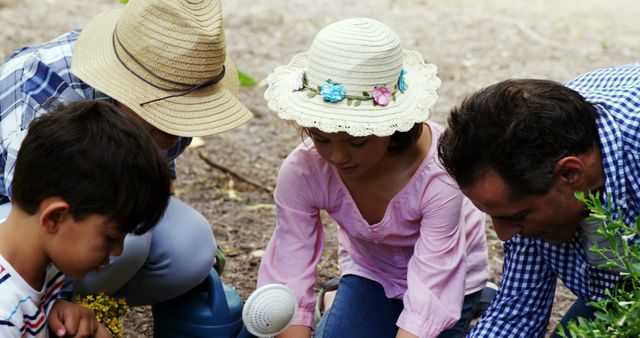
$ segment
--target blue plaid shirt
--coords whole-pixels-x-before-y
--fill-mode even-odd
[[[517,236],[503,243],[505,253],[503,277],[498,295],[469,337],[543,337],[546,331],[553,302],[557,276],[577,296],[585,301],[599,300],[605,297],[604,291],[614,287],[619,278],[616,273],[601,270],[588,264],[584,248],[579,239],[582,231],[580,229],[569,241],[559,246],[549,244],[542,240]],[[612,194],[613,210],[620,210],[625,222],[631,226],[640,214],[640,62],[624,66],[603,69],[585,74],[567,83],[567,86],[579,92],[596,107],[601,116],[597,119],[605,177],[605,194]],[[632,238],[630,242],[637,243],[638,238]]]
[[[27,129],[31,121],[38,116],[46,113],[51,104],[56,102],[67,103],[85,99],[97,99],[115,103],[113,99],[98,91],[83,82],[71,73],[71,64],[72,52],[80,31],[75,30],[39,46],[22,48],[14,53],[4,64],[0,65],[0,203],[7,202],[11,192],[11,186],[16,157],[22,141],[26,135]],[[191,138],[181,137],[172,148],[165,152],[172,178],[176,178],[175,165],[175,159],[191,143]]]

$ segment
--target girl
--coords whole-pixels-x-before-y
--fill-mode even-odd
[[[327,26],[317,34],[309,51],[294,57],[290,64],[276,69],[267,79],[268,88],[264,95],[269,107],[284,119],[297,121],[309,137],[288,156],[280,170],[275,194],[277,225],[260,266],[257,284],[280,283],[292,288],[298,299],[298,312],[293,324],[279,337],[310,337],[315,303],[313,292],[317,265],[323,253],[323,228],[319,215],[320,210],[326,210],[339,225],[339,256],[341,276],[335,301],[316,329],[316,337],[460,337],[468,330],[472,308],[487,280],[487,252],[484,234],[484,215],[475,209],[463,196],[437,161],[436,142],[443,129],[435,123],[426,122],[440,84],[434,65],[424,63],[419,53],[403,50],[398,36],[388,27],[374,20],[359,18],[344,20]]]

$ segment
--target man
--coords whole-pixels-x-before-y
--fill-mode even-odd
[[[136,0],[119,9],[103,13],[92,19],[82,31],[73,31],[40,46],[24,48],[14,53],[0,68],[0,192],[3,204],[0,208],[0,217],[6,217],[10,211],[11,188],[17,151],[31,121],[60,103],[66,104],[85,99],[98,99],[113,103],[134,117],[152,137],[156,146],[165,156],[175,180],[174,159],[189,145],[192,137],[224,132],[245,123],[252,115],[231,93],[238,84],[234,66],[227,60],[220,0],[204,0],[197,3],[184,0]],[[97,273],[91,273],[76,283],[76,290],[81,293],[100,291],[126,297],[130,305],[153,304],[175,297],[194,287],[205,279],[213,263],[216,248],[210,225],[202,215],[175,197],[171,197],[166,213],[150,233],[140,236],[126,236],[123,255],[112,259],[106,267]]]
[[[589,317],[594,314],[586,302],[606,297],[605,290],[615,288],[620,273],[596,268],[600,262],[589,250],[594,234],[585,231],[584,205],[574,197],[574,192],[600,192],[602,196],[612,195],[612,210],[619,210],[626,224],[633,224],[640,213],[640,86],[640,62],[628,65],[600,70],[582,75],[563,86],[554,82],[542,80],[507,80],[480,90],[452,111],[447,128],[439,143],[439,156],[447,170],[456,180],[462,190],[478,208],[490,215],[499,238],[504,241],[503,279],[497,297],[470,336],[475,337],[541,337],[545,333],[552,306],[557,276],[579,298],[563,319],[563,323],[578,316]],[[637,238],[631,238],[630,243],[636,243]]]

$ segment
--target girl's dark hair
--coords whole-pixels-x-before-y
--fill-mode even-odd
[[[88,100],[57,107],[57,111],[45,114],[35,119],[32,123],[18,153],[11,192],[13,202],[27,213],[35,214],[43,200],[49,197],[60,197],[70,205],[70,211],[75,219],[80,220],[92,214],[105,215],[109,221],[117,223],[121,232],[141,234],[152,228],[162,216],[167,206],[170,193],[170,181],[167,163],[156,148],[152,139],[134,118],[110,104],[100,101]]]
[[[424,123],[416,123],[411,129],[405,132],[401,132],[397,131],[390,136],[390,143],[387,149],[388,152],[392,154],[399,154],[405,151],[411,146],[417,142],[421,135]],[[301,137],[304,141],[304,136],[310,136],[308,128],[303,127],[301,130]]]
[[[423,129],[424,123],[416,123],[411,129],[405,132],[401,132],[397,131],[391,135],[389,147],[387,149],[388,152],[392,154],[399,154],[405,151],[411,146],[417,142],[421,135]]]

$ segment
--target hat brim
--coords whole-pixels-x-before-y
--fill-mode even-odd
[[[228,56],[225,63],[225,77],[215,85],[199,89],[183,96],[170,98],[146,104],[141,107],[141,103],[175,94],[151,86],[126,69],[116,57],[112,43],[112,34],[122,9],[104,12],[92,19],[81,32],[73,52],[72,65],[72,73],[83,81],[97,90],[111,97],[131,109],[153,126],[171,135],[190,137],[217,134],[240,126],[252,117],[251,112],[234,97],[233,92],[237,93],[238,84],[237,70]]]
[[[347,99],[334,103],[325,101],[320,94],[309,98],[307,90],[294,91],[293,86],[301,71],[306,69],[308,54],[304,53],[296,55],[288,65],[278,67],[267,78],[268,87],[264,96],[270,109],[277,113],[280,118],[294,121],[303,127],[313,127],[329,133],[344,132],[354,136],[388,136],[397,131],[406,131],[412,128],[415,123],[427,121],[430,116],[430,110],[437,99],[437,91],[442,81],[436,76],[437,70],[435,65],[425,63],[419,52],[403,50],[403,67],[406,71],[404,78],[407,87],[404,93],[397,93],[395,101],[390,102],[387,106],[374,105],[372,101],[363,101],[359,106],[349,105]]]

